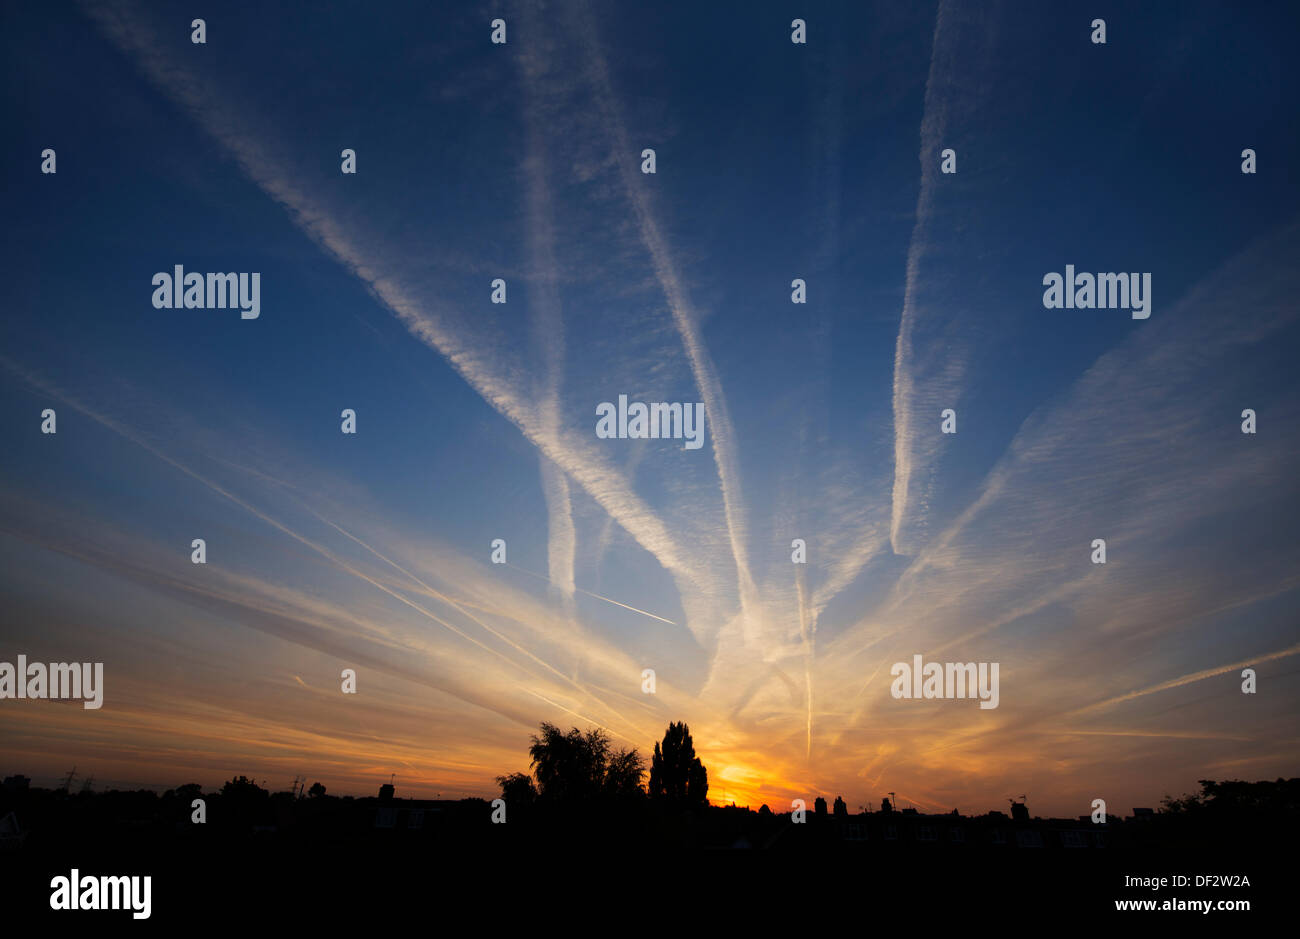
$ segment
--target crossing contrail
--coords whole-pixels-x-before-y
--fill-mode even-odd
[[[586,595],[643,615],[670,625],[677,625],[675,622],[644,610],[628,605],[617,600],[574,586],[566,589],[571,589]],[[550,583],[554,586],[562,586],[555,584],[547,577],[506,562],[506,566]]]

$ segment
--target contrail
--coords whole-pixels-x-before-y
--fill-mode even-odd
[[[942,2],[937,12],[921,127],[921,144],[920,159],[922,170],[915,220],[907,257],[905,296],[896,343],[893,388],[893,405],[895,429],[895,476],[892,495],[891,546],[895,554],[901,554],[900,531],[907,508],[912,474],[912,408],[913,383],[910,369],[912,361],[912,338],[916,315],[916,287],[919,264],[924,242],[924,230],[932,212],[934,147],[939,135],[936,127],[942,120],[942,115],[933,115],[935,78],[938,67],[938,42],[945,16],[945,6]]]
[[[1144,696],[1178,687],[1262,663],[1287,657],[1300,653],[1300,642],[1287,649],[1204,670],[1166,681],[1147,688],[1134,691],[1085,706],[1067,713],[1074,715],[1085,713]]]
[[[280,169],[259,137],[248,132],[240,111],[224,106],[220,95],[199,76],[188,72],[166,54],[147,23],[118,9],[85,2],[86,11],[116,45],[172,100],[184,108],[211,137],[228,150],[248,177],[286,210],[291,220],[329,254],[368,286],[377,300],[390,310],[414,337],[443,356],[451,367],[487,402],[519,429],[526,439],[552,460],[683,584],[694,584],[702,568],[681,553],[680,539],[673,538],[664,524],[594,449],[560,439],[537,414],[535,402],[510,387],[507,376],[494,370],[491,357],[454,334],[426,301],[413,298],[402,279],[383,268],[382,255],[367,251],[365,239],[357,236]]]
[[[946,295],[940,303],[932,298],[936,283],[943,281],[943,271],[921,270],[932,250],[941,146],[953,146],[952,138],[966,116],[982,112],[987,90],[955,73],[953,62],[972,48],[989,54],[994,35],[981,10],[942,0],[937,11],[921,121],[919,157],[921,175],[914,225],[907,254],[904,299],[896,343],[893,382],[893,406],[895,433],[895,473],[889,543],[896,555],[911,555],[923,537],[939,453],[937,434],[916,430],[918,415],[937,421],[942,407],[958,405],[975,341],[966,330],[953,334],[957,323],[965,321],[961,306]],[[909,523],[920,509],[926,513],[917,518],[920,528]],[[933,333],[942,326],[944,339],[940,342]]]
[[[126,439],[278,530],[324,557],[329,561],[474,645],[514,667],[532,675],[530,670],[500,651],[482,642],[451,623],[344,561],[325,547],[302,535],[181,462],[158,449],[115,420],[91,409],[72,397],[50,386],[5,356],[0,355],[0,363],[11,371]],[[465,614],[488,632],[606,708],[631,726],[637,726],[585,688],[525,648],[470,614]],[[409,577],[437,597],[464,612],[456,603],[422,582],[418,577],[313,510],[306,507],[318,518]]]
[[[533,690],[525,688],[524,690],[550,705],[580,719],[596,725],[597,727],[636,745],[640,743],[597,721],[562,705]]]
[[[720,381],[666,241],[650,205],[649,193],[628,160],[633,152],[589,7],[585,18],[578,25],[590,63],[594,98],[604,115],[622,182],[637,219],[638,228],[683,344],[712,427],[712,448],[719,477],[725,519],[738,579],[738,593],[742,610],[748,612],[758,607],[757,589],[748,566],[746,532],[733,428]],[[753,620],[747,614],[745,624],[747,628]]]
[[[548,62],[545,56],[532,51],[518,58],[523,97],[523,117],[527,130],[527,147],[521,166],[525,180],[527,215],[526,235],[533,285],[530,291],[529,309],[533,340],[540,348],[543,373],[538,382],[537,418],[546,436],[560,437],[560,392],[565,354],[565,337],[557,281],[552,195],[548,182],[547,152],[541,117],[544,77]],[[538,452],[542,485],[548,516],[547,566],[552,583],[561,589],[566,616],[573,616],[572,596],[575,584],[576,537],[568,476],[544,453]]]
[[[309,507],[305,506],[317,518],[406,576],[435,597],[457,610],[492,635],[533,660],[563,681],[598,703],[630,726],[636,728],[636,724],[585,686],[560,671],[519,643],[494,628],[467,610],[454,600],[431,586],[415,574],[383,554],[364,541]]]
[[[1241,742],[1253,742],[1253,738],[1237,736],[1204,734],[1188,732],[1174,732],[1170,731],[1158,732],[1123,731],[1095,731],[1066,729],[1047,733],[1065,735],[1105,736],[1185,739],[1202,740],[1227,740]]]
[[[626,604],[608,597],[575,586],[571,589],[586,595],[643,615],[670,625],[677,625],[675,622],[644,610]],[[506,566],[542,580],[557,586],[547,577],[506,562]]]
[[[803,570],[805,565],[795,565],[795,574],[800,633],[804,649],[806,708],[805,726],[806,746],[806,759],[811,761],[811,752],[813,721],[813,662],[815,647],[816,617],[809,615]]]

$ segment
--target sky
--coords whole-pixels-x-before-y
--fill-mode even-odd
[[[105,786],[216,785],[241,773],[283,790],[300,774],[338,794],[370,795],[394,773],[399,796],[493,797],[496,775],[528,770],[528,740],[541,720],[605,732],[647,755],[670,721],[688,721],[715,801],[779,809],[820,796],[875,808],[887,792],[923,811],[986,812],[1024,794],[1035,814],[1127,813],[1211,779],[1295,776],[1300,758],[1300,491],[1300,323],[1297,12],[1287,4],[867,3],[578,3],[209,5],[193,11],[114,3],[8,5],[3,14],[4,311],[0,327],[0,660],[104,662],[104,707],[40,700],[0,701],[0,769],[51,786],[71,768]],[[1000,664],[999,705],[893,697],[891,665],[923,660]],[[1151,274],[1150,318],[1119,309],[1046,309],[1043,277],[1074,269]],[[597,436],[597,408],[619,399],[704,404],[704,444]],[[154,273],[259,272],[261,310],[154,308]],[[191,18],[205,17],[206,43],[191,42]],[[41,433],[43,409],[56,410],[57,434]],[[56,150],[57,173],[41,173],[43,149]]]

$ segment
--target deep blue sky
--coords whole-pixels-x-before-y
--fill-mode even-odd
[[[16,772],[100,761],[104,777],[169,784],[255,766],[259,774],[315,772],[344,790],[405,765],[411,788],[487,794],[493,775],[515,769],[538,719],[597,723],[646,750],[668,719],[689,719],[717,787],[746,801],[841,793],[854,805],[892,789],[924,806],[981,810],[1032,785],[1064,815],[1094,796],[1149,800],[1206,776],[1275,776],[1295,769],[1296,426],[1297,14],[1293,4],[660,4],[360,5],[210,4],[203,11],[48,3],[4,11],[5,311],[0,328],[0,547],[7,604],[0,655],[105,661],[109,685],[102,713],[0,704]],[[1002,663],[1002,707],[893,700],[886,679],[891,662],[946,656]],[[708,403],[706,444],[595,439],[595,405],[618,397]],[[190,271],[260,271],[262,312],[152,309],[152,275],[178,264]],[[1042,277],[1065,268],[1152,273],[1152,312],[1043,309]],[[1242,696],[1237,664],[1260,658],[1261,694]],[[363,694],[337,693],[340,668],[361,668]],[[506,538],[511,568],[488,564],[489,542]],[[209,565],[189,564],[191,538],[207,538]],[[58,435],[38,433],[43,407],[58,409]],[[958,434],[938,434],[943,407],[958,410]],[[807,567],[790,565],[791,539],[808,541]],[[1259,411],[1259,434],[1239,433],[1244,407]],[[339,433],[342,408],[358,411],[359,434]],[[1098,536],[1112,552],[1104,569],[1087,558]],[[958,173],[939,174],[941,148],[956,149]],[[494,277],[508,280],[509,303],[488,302]],[[790,304],[792,278],[807,279],[809,303]],[[190,43],[191,17],[206,17],[207,44]],[[508,44],[488,42],[495,16],[508,20]],[[808,44],[790,43],[792,18],[808,20]],[[342,148],[357,150],[358,174],[339,173]],[[657,150],[658,173],[640,174],[641,148]],[[58,174],[39,173],[43,148],[57,149]],[[643,667],[657,669],[658,694],[641,694]],[[1244,147],[1257,150],[1259,173],[1239,172]],[[1089,41],[1094,17],[1107,20],[1107,44]]]

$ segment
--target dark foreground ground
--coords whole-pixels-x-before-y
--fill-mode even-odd
[[[580,935],[725,929],[838,924],[836,931],[873,931],[891,922],[920,935],[939,923],[1017,934],[1059,929],[1077,920],[1133,921],[1132,929],[1231,929],[1261,917],[1289,922],[1300,902],[1294,853],[1299,844],[1294,816],[1111,820],[1103,827],[1076,820],[873,813],[841,817],[809,815],[805,824],[739,809],[711,808],[686,815],[637,807],[517,812],[504,824],[491,823],[491,806],[480,800],[449,802],[266,798],[249,805],[208,795],[206,824],[191,823],[188,800],[129,793],[82,797],[37,791],[9,796],[0,813],[22,824],[21,834],[0,838],[0,913],[6,928],[31,923],[55,936],[89,928],[184,934],[213,927],[304,928],[441,931],[536,932]],[[52,911],[51,880],[75,869],[87,875],[151,875],[151,917],[137,922],[128,911]],[[1116,900],[1249,901],[1251,910],[1116,910]],[[1125,878],[1167,878],[1155,891]]]

